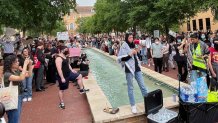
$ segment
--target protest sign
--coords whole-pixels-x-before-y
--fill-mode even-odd
[[[81,52],[81,48],[69,48],[69,57],[73,57],[80,56]]]
[[[159,30],[154,30],[154,38],[159,38],[160,37],[160,33]]]
[[[69,40],[69,36],[68,32],[57,32],[57,39],[60,40]]]
[[[171,29],[168,34],[174,37],[175,39],[177,35],[178,34],[173,31]]]

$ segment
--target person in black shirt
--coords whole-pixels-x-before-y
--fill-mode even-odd
[[[134,76],[140,88],[141,92],[143,96],[147,95],[147,89],[145,88],[144,81],[142,74],[141,69],[139,65],[140,64],[138,59],[137,52],[138,49],[135,48],[135,44],[133,42],[133,35],[131,34],[126,34],[125,41],[122,45],[120,49],[124,50],[127,51],[128,51],[130,47],[130,51],[131,50],[128,54],[124,54],[120,53],[123,52],[120,50],[119,53],[118,57],[121,57],[123,55],[127,55],[126,57],[122,57],[121,60],[121,61],[125,63],[125,71],[126,77],[128,88],[128,93],[129,99],[131,106],[132,113],[137,113],[137,109],[136,109],[134,96],[133,91],[134,90],[133,83],[133,78]],[[129,60],[134,61],[134,66],[129,66],[132,64],[128,64],[128,62]],[[133,69],[131,68],[135,68],[136,69]],[[129,70],[131,69],[131,71]]]
[[[59,106],[61,109],[65,109],[65,107],[63,99],[63,94],[64,90],[68,89],[69,83],[69,81],[77,80],[78,84],[80,88],[80,94],[86,93],[90,89],[84,89],[84,87],[82,79],[82,75],[77,73],[77,72],[72,69],[69,63],[69,61],[66,56],[69,54],[68,48],[64,46],[60,46],[62,47],[59,47],[59,54],[58,54],[56,59],[55,62],[58,74],[57,79],[59,83],[59,94],[60,102]]]
[[[83,77],[87,77],[89,72],[89,60],[87,58],[86,54],[84,53],[81,54],[81,59],[80,60],[77,64],[80,66],[80,70],[79,73],[82,74]]]

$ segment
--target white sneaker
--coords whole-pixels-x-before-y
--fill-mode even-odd
[[[27,102],[27,98],[23,98],[23,102]]]
[[[150,64],[147,65],[150,67]]]
[[[131,106],[132,113],[135,114],[137,113],[137,109],[135,105],[133,106]]]
[[[28,97],[27,101],[28,99],[28,101],[32,101],[32,97]]]

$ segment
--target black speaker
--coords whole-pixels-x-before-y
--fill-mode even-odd
[[[179,112],[180,118],[183,122],[190,123],[214,123],[218,122],[218,103],[199,103],[197,104],[185,103],[181,101],[180,102]]]

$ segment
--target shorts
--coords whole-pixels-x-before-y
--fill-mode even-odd
[[[74,73],[72,71],[68,77],[68,80],[71,81],[75,81],[78,77],[80,74],[78,73]]]
[[[78,74],[79,72],[82,76],[83,77],[89,76],[88,75],[89,71],[79,71]]]
[[[64,83],[62,83],[61,78],[57,77],[59,78],[57,79],[59,83],[59,90],[64,90],[68,89],[69,85],[69,80],[66,78],[65,80],[67,81]]]

